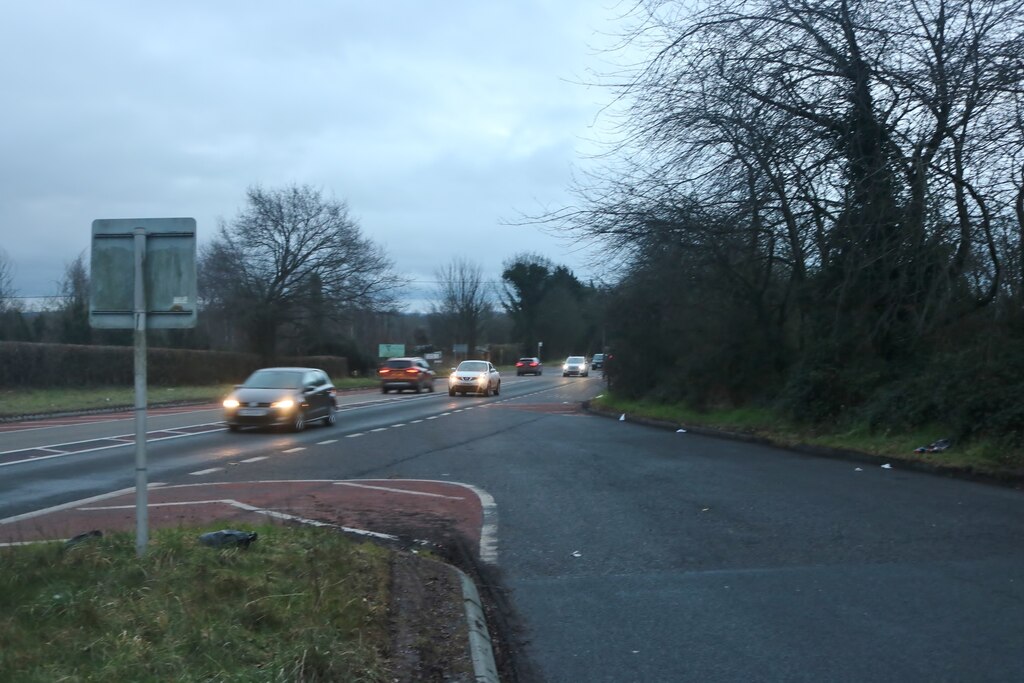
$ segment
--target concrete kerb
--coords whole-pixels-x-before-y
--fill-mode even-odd
[[[499,679],[491,642],[482,605],[476,585],[466,573],[453,565],[449,565],[458,575],[462,586],[469,641],[469,649],[474,671],[475,680],[479,683],[499,683]]]
[[[787,444],[770,438],[752,434],[684,424],[665,420],[625,415],[625,421],[646,426],[673,430],[684,429],[689,433],[705,436],[770,446],[812,456],[835,459],[877,466],[888,464],[894,469],[913,471],[983,483],[999,485],[1019,489],[1024,488],[1024,473],[1006,473],[1001,475],[979,472],[967,467],[945,466],[891,456],[882,456],[858,451],[807,444]],[[598,416],[619,419],[624,413],[596,408],[587,401],[583,401],[583,410]]]

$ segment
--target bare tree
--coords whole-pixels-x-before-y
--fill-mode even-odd
[[[88,318],[89,306],[90,278],[85,262],[84,252],[65,265],[65,271],[59,283],[59,301],[56,312],[57,330],[58,337],[62,343],[75,344],[87,344],[91,342],[92,336]]]
[[[383,309],[393,304],[394,293],[403,283],[380,247],[364,237],[344,202],[325,198],[320,191],[305,185],[270,190],[255,186],[247,190],[247,205],[232,222],[222,225],[219,234],[205,249],[200,260],[200,288],[209,309],[232,315],[247,332],[254,351],[271,358],[277,351],[277,338],[283,327],[313,317],[320,328],[324,319],[341,320],[351,309]]]
[[[481,267],[463,259],[457,258],[435,272],[437,283],[436,300],[432,305],[432,315],[436,322],[440,323],[453,343],[466,343],[470,354],[475,353],[477,346],[483,335],[485,325],[492,311],[492,297],[484,280]]]
[[[5,251],[0,248],[0,313],[13,308],[14,302],[13,300],[17,293],[13,286],[13,268]]]

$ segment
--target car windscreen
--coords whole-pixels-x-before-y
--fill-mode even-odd
[[[302,373],[291,371],[260,370],[252,374],[245,382],[242,386],[248,388],[269,388],[273,389],[296,388],[301,385]]]
[[[487,372],[488,367],[486,362],[472,361],[467,361],[460,364],[458,367],[458,372]]]
[[[385,367],[398,369],[412,367],[413,362],[408,360],[388,360]]]
[[[584,361],[583,357],[570,357],[567,359],[567,363],[576,364],[581,363],[585,362]]]

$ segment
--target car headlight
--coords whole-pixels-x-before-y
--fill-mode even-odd
[[[227,409],[234,409],[239,407],[239,401],[233,398],[228,398],[223,401],[223,407]]]
[[[271,403],[271,408],[274,408],[282,410],[289,410],[295,407],[295,401],[290,398]]]

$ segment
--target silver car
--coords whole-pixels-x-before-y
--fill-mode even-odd
[[[562,372],[562,377],[567,377],[571,375],[578,375],[584,377],[589,376],[589,369],[585,357],[581,356],[570,356],[563,365]]]
[[[479,393],[486,397],[492,393],[497,396],[500,392],[501,377],[497,369],[489,361],[475,360],[462,361],[453,371],[449,378],[449,395],[454,397],[456,393],[463,395],[470,393]]]

